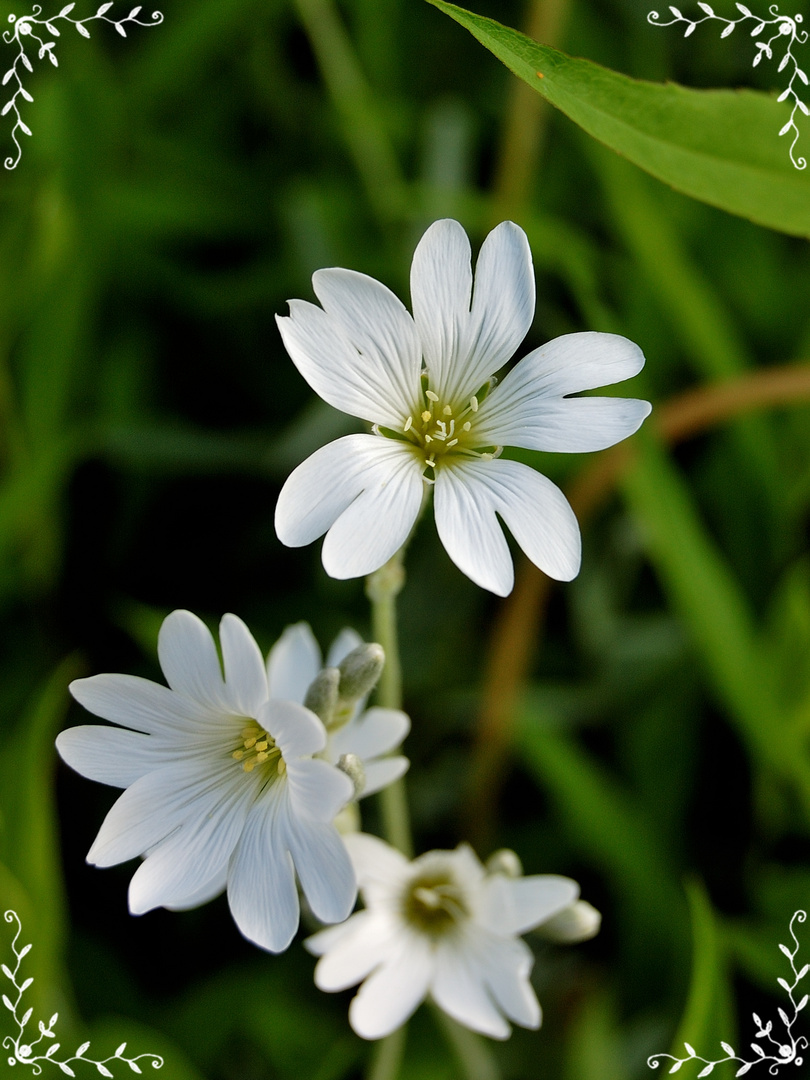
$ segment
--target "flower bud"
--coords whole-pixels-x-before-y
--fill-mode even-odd
[[[373,643],[359,645],[343,659],[339,666],[340,677],[339,684],[339,695],[342,702],[353,703],[366,696],[377,684],[385,664],[385,654],[381,645]]]
[[[340,678],[340,673],[338,669],[333,667],[328,667],[321,670],[307,690],[304,705],[317,715],[327,729],[331,726],[338,702]]]
[[[488,874],[500,874],[513,880],[523,876],[523,868],[520,860],[516,853],[510,849],[500,849],[490,856],[485,865]]]
[[[354,754],[349,753],[341,755],[337,763],[337,768],[346,774],[353,783],[355,791],[355,798],[359,797],[365,786],[365,771],[362,760]]]
[[[586,901],[578,900],[549,919],[537,928],[536,932],[548,940],[561,944],[578,942],[590,939],[598,933],[601,923],[601,913]]]

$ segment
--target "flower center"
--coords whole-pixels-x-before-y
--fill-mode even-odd
[[[410,924],[422,932],[432,936],[440,936],[449,932],[470,915],[463,890],[449,873],[435,870],[422,874],[408,883],[402,899],[404,916]]]
[[[498,456],[503,448],[482,446],[475,434],[475,418],[480,403],[494,385],[494,379],[490,380],[477,394],[462,402],[444,401],[430,388],[428,377],[423,375],[422,399],[413,413],[409,415],[400,431],[374,426],[374,433],[411,443],[425,463],[425,480],[434,481],[436,468],[453,456],[488,460]]]
[[[248,719],[241,732],[241,745],[230,754],[234,760],[241,762],[242,771],[250,773],[259,766],[272,775],[283,775],[287,769],[280,750],[271,736],[253,719]]]

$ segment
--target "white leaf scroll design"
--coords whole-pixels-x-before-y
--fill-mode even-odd
[[[157,11],[153,12],[150,21],[139,19],[140,6],[133,8],[127,16],[117,20],[106,15],[114,3],[108,2],[102,4],[93,15],[80,20],[69,17],[76,3],[68,3],[57,15],[41,19],[42,7],[38,4],[34,4],[31,15],[19,17],[13,14],[8,16],[8,21],[14,29],[3,31],[3,40],[8,44],[17,46],[18,51],[12,65],[2,76],[2,86],[16,82],[12,97],[3,105],[0,115],[5,116],[11,111],[16,119],[11,134],[16,147],[16,155],[5,159],[5,169],[15,169],[21,158],[23,152],[17,135],[21,132],[29,136],[33,133],[22,120],[18,103],[20,97],[30,103],[33,99],[23,86],[20,68],[33,73],[33,66],[28,50],[40,60],[47,58],[53,66],[58,67],[58,62],[54,51],[56,42],[46,38],[60,38],[61,32],[55,24],[60,20],[73,25],[79,34],[88,39],[91,35],[85,24],[98,20],[112,24],[121,36],[126,37],[125,23],[133,23],[140,26],[155,26],[163,22],[163,14]]]
[[[131,1058],[125,1055],[126,1043],[122,1043],[112,1055],[99,1060],[86,1056],[91,1042],[83,1042],[71,1056],[59,1057],[60,1043],[54,1041],[54,1028],[58,1019],[58,1013],[54,1013],[46,1024],[38,1020],[36,1037],[27,1030],[34,1011],[30,1007],[20,1016],[22,996],[34,980],[30,977],[18,982],[22,960],[32,948],[30,943],[18,948],[17,944],[22,931],[20,919],[15,911],[7,910],[4,914],[5,923],[16,924],[17,929],[11,946],[16,962],[13,969],[4,963],[0,967],[3,976],[11,982],[16,995],[10,990],[2,995],[2,1004],[11,1013],[18,1030],[15,1036],[6,1036],[2,1044],[4,1049],[11,1052],[7,1059],[8,1066],[22,1065],[30,1067],[33,1075],[40,1076],[43,1071],[43,1063],[56,1066],[64,1074],[71,1077],[76,1075],[69,1063],[78,1060],[94,1065],[100,1076],[109,1078],[115,1075],[107,1066],[118,1061],[125,1062],[131,1071],[138,1073],[142,1071],[137,1062],[144,1061],[159,1070],[165,1062],[160,1055],[145,1053]]]
[[[686,24],[684,36],[689,37],[698,25],[707,21],[717,21],[725,24],[720,38],[728,37],[738,25],[751,21],[755,24],[750,31],[750,37],[759,38],[755,43],[757,50],[752,66],[757,67],[764,57],[771,61],[779,46],[784,45],[785,49],[778,64],[778,73],[782,72],[790,65],[790,78],[787,86],[777,99],[781,102],[786,101],[791,105],[790,118],[779,131],[779,136],[793,133],[789,154],[794,167],[802,171],[808,164],[804,157],[795,155],[795,149],[800,133],[796,121],[797,113],[809,115],[808,108],[800,97],[796,87],[808,86],[808,75],[799,65],[793,53],[794,45],[804,45],[808,39],[808,31],[799,28],[804,19],[800,13],[791,17],[779,14],[778,5],[773,4],[769,7],[770,19],[753,14],[743,3],[736,3],[740,16],[734,19],[729,19],[715,13],[710,4],[701,2],[697,5],[704,14],[701,18],[692,19],[685,16],[675,7],[669,6],[673,18],[663,23],[658,12],[652,11],[647,14],[647,22],[657,26],[670,26],[680,22]]]
[[[745,1076],[751,1069],[767,1063],[770,1076],[777,1076],[782,1067],[791,1064],[801,1066],[804,1060],[799,1052],[808,1048],[808,1039],[804,1036],[795,1036],[793,1029],[799,1014],[808,1005],[808,995],[804,994],[798,1001],[794,995],[800,981],[810,969],[810,964],[806,964],[798,971],[795,960],[799,950],[799,944],[794,931],[794,923],[805,923],[806,912],[798,909],[790,920],[789,930],[795,946],[792,950],[782,943],[778,947],[790,963],[793,976],[792,983],[781,977],[777,982],[788,995],[792,1009],[792,1016],[780,1006],[777,1010],[782,1027],[775,1029],[772,1021],[763,1022],[757,1014],[753,1012],[753,1019],[757,1028],[755,1039],[760,1041],[749,1044],[754,1056],[738,1054],[729,1043],[720,1042],[725,1056],[715,1060],[707,1059],[697,1054],[691,1044],[685,1043],[686,1056],[679,1058],[671,1054],[654,1054],[646,1062],[651,1069],[657,1069],[662,1062],[666,1060],[673,1062],[667,1071],[671,1074],[678,1072],[686,1062],[695,1061],[703,1064],[704,1068],[696,1074],[698,1078],[709,1076],[717,1065],[727,1062],[737,1062],[739,1066],[735,1073],[735,1077]],[[704,9],[708,4],[700,4]]]

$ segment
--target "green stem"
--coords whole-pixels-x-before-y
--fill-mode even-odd
[[[404,584],[403,549],[367,578],[366,592],[372,606],[372,638],[384,648],[386,659],[385,665],[377,690],[377,704],[385,708],[400,709],[402,705],[402,683],[397,631],[396,598]],[[379,793],[384,835],[389,842],[409,857],[413,857],[413,844],[404,781],[399,780]]]
[[[463,1073],[465,1080],[500,1080],[500,1070],[490,1048],[478,1034],[461,1025],[437,1006],[433,1006],[434,1015],[449,1045],[453,1048]]]
[[[405,203],[405,184],[397,157],[380,115],[375,93],[369,85],[357,57],[351,40],[332,0],[294,0],[325,82],[342,122],[344,136],[374,211],[383,222],[398,217]]]
[[[399,1073],[403,1059],[406,1039],[407,1026],[404,1025],[390,1035],[376,1043],[371,1060],[370,1070],[366,1080],[395,1080]]]

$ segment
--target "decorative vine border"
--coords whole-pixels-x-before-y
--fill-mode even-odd
[[[750,1043],[755,1056],[750,1059],[738,1055],[732,1046],[724,1041],[720,1044],[726,1056],[712,1061],[699,1055],[689,1043],[683,1043],[688,1054],[683,1058],[678,1058],[671,1054],[654,1054],[646,1062],[651,1069],[657,1069],[664,1058],[674,1062],[667,1072],[676,1073],[686,1061],[702,1062],[705,1067],[697,1074],[698,1078],[709,1076],[716,1065],[731,1061],[740,1062],[740,1068],[735,1072],[736,1077],[744,1076],[753,1066],[770,1062],[768,1073],[773,1076],[777,1075],[781,1067],[793,1063],[800,1067],[804,1062],[798,1051],[807,1049],[809,1040],[804,1036],[795,1037],[793,1027],[800,1011],[807,1005],[810,995],[805,994],[797,1004],[793,995],[800,981],[810,969],[810,964],[806,964],[797,972],[795,959],[800,947],[793,928],[795,922],[804,923],[807,916],[805,910],[797,910],[791,918],[789,930],[795,946],[793,950],[780,943],[779,948],[790,962],[794,978],[792,985],[780,977],[777,982],[788,994],[793,1011],[792,1018],[779,1006],[778,1013],[785,1030],[784,1040],[772,1036],[773,1024],[769,1020],[765,1025],[757,1014],[753,1012],[753,1018],[758,1029],[755,1038],[765,1041],[768,1049],[774,1048],[775,1052],[767,1053],[759,1043]]]
[[[794,167],[801,170],[806,168],[807,162],[804,157],[793,155],[800,133],[795,121],[797,110],[807,116],[810,112],[793,86],[797,79],[804,85],[808,86],[808,75],[798,65],[792,51],[794,44],[804,45],[808,39],[808,31],[798,29],[804,18],[800,13],[792,18],[786,15],[780,15],[777,3],[769,6],[770,19],[755,15],[743,4],[738,2],[735,6],[742,15],[735,19],[728,19],[716,14],[708,3],[698,2],[697,6],[704,12],[703,18],[691,19],[683,15],[678,8],[670,5],[669,9],[674,17],[667,22],[661,22],[658,12],[652,11],[647,14],[647,22],[657,26],[670,26],[681,22],[686,24],[685,37],[689,37],[700,23],[713,20],[724,23],[725,27],[720,36],[724,38],[730,35],[737,25],[753,20],[756,24],[751,31],[751,37],[758,37],[767,27],[769,36],[755,42],[758,51],[751,66],[756,67],[765,55],[769,60],[773,59],[774,43],[780,39],[787,39],[786,48],[778,66],[780,73],[792,62],[792,70],[788,85],[778,98],[780,102],[789,100],[793,103],[790,118],[779,132],[779,137],[793,131],[793,137],[789,153]]]
[[[44,1039],[54,1039],[53,1029],[58,1019],[58,1013],[54,1013],[46,1025],[40,1020],[38,1024],[39,1035],[36,1039],[25,1038],[25,1030],[33,1014],[33,1009],[29,1007],[20,1018],[18,1012],[23,994],[34,981],[31,976],[19,984],[17,978],[22,960],[33,947],[30,943],[18,948],[17,943],[22,931],[20,919],[15,911],[9,909],[4,914],[5,921],[10,924],[16,922],[17,929],[11,945],[16,961],[13,971],[5,964],[0,965],[0,970],[11,982],[17,993],[14,1001],[6,994],[2,994],[2,1003],[11,1012],[18,1029],[16,1036],[5,1036],[2,1046],[7,1050],[13,1050],[13,1055],[6,1059],[10,1067],[19,1064],[31,1066],[33,1075],[39,1075],[43,1072],[41,1062],[55,1065],[66,1075],[74,1078],[76,1074],[68,1063],[80,1060],[94,1065],[100,1075],[108,1078],[115,1077],[106,1065],[116,1061],[125,1062],[134,1073],[143,1073],[138,1061],[145,1060],[155,1069],[160,1069],[164,1063],[163,1057],[155,1054],[146,1053],[130,1058],[125,1055],[126,1043],[122,1043],[111,1056],[98,1060],[85,1056],[91,1042],[83,1042],[71,1056],[59,1060],[56,1055],[60,1048],[60,1042],[53,1042],[44,1054],[35,1053],[35,1049]]]
[[[3,32],[3,39],[8,44],[16,44],[19,50],[12,66],[3,76],[1,85],[6,86],[12,79],[16,79],[17,86],[11,98],[5,103],[0,114],[4,116],[13,111],[16,119],[11,134],[17,150],[16,157],[7,157],[4,163],[6,169],[15,169],[21,158],[22,151],[18,136],[19,131],[31,137],[32,132],[22,119],[17,101],[20,96],[27,102],[33,102],[33,98],[23,86],[19,68],[20,64],[29,72],[33,72],[33,65],[25,49],[25,41],[39,42],[38,59],[42,60],[46,55],[54,66],[59,66],[54,51],[56,41],[46,41],[36,30],[41,27],[54,38],[61,36],[55,24],[60,19],[75,26],[77,31],[87,39],[91,36],[85,24],[99,19],[113,25],[121,36],[126,37],[125,23],[133,23],[140,26],[154,26],[163,22],[163,14],[157,10],[152,13],[150,22],[142,21],[137,18],[142,6],[135,6],[126,17],[118,21],[105,15],[114,5],[110,1],[102,4],[94,15],[78,20],[68,17],[76,3],[68,3],[55,17],[40,19],[42,8],[38,3],[33,6],[33,14],[19,17],[13,14],[8,16],[8,22],[13,25],[13,31],[7,30]]]

